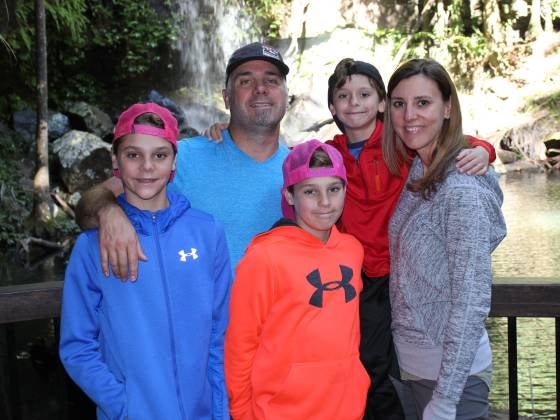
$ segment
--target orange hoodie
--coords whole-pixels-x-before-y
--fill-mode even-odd
[[[276,227],[254,238],[237,268],[231,296],[230,320],[225,343],[225,368],[231,415],[236,420],[306,420],[319,419],[355,420],[362,419],[370,380],[359,359],[359,295],[362,288],[360,273],[363,257],[363,248],[353,236],[341,233],[333,226],[328,242],[324,243],[301,228],[291,224]]]

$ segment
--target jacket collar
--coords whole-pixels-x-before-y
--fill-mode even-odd
[[[178,217],[182,216],[191,206],[187,198],[180,194],[174,193],[168,190],[167,195],[169,203],[168,207],[155,212],[139,209],[126,201],[124,193],[117,198],[117,202],[121,207],[131,222],[137,232],[144,235],[150,235],[155,232],[164,233],[171,227]]]

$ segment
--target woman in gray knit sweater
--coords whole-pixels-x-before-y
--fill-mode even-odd
[[[484,418],[488,417],[488,398],[492,361],[490,346],[484,323],[490,309],[492,276],[491,253],[505,236],[506,226],[500,209],[503,198],[496,175],[492,169],[482,176],[468,176],[457,172],[454,162],[459,151],[468,146],[463,134],[460,106],[456,89],[448,73],[438,62],[425,59],[415,59],[402,64],[392,76],[388,84],[388,101],[385,114],[384,158],[392,172],[398,176],[398,167],[403,160],[413,159],[407,185],[403,191],[392,218],[389,229],[391,260],[390,292],[392,307],[392,329],[402,376],[408,398],[404,401],[420,419],[461,419]]]

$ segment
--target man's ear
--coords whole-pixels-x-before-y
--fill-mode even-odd
[[[284,197],[289,205],[294,205],[294,201],[293,194],[287,189],[283,192],[284,196]]]
[[[230,109],[229,98],[228,90],[227,88],[222,90],[222,94],[225,106],[226,109]]]

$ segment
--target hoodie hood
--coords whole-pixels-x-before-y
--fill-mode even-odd
[[[253,248],[263,244],[267,245],[279,242],[286,241],[318,249],[325,248],[335,248],[341,239],[341,234],[334,224],[332,228],[330,236],[327,242],[323,242],[316,237],[305,230],[292,220],[287,218],[281,218],[267,231],[255,236],[247,248],[246,252]]]

